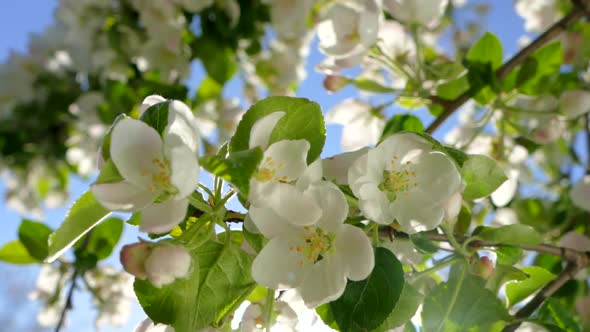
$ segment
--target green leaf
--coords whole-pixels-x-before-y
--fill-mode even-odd
[[[261,234],[256,234],[249,231],[244,227],[243,230],[243,236],[246,241],[255,252],[258,253],[260,252],[266,243],[266,241],[263,235]]]
[[[513,265],[522,259],[523,255],[523,250],[517,247],[507,246],[502,246],[495,249],[497,256],[497,263],[502,264],[509,265]]]
[[[372,332],[384,332],[400,326],[408,322],[415,314],[424,297],[420,292],[410,285],[406,283],[403,288],[401,295],[395,307],[384,322]]]
[[[499,227],[487,227],[477,234],[477,238],[495,243],[510,245],[536,245],[543,242],[543,237],[535,229],[530,226],[518,224]]]
[[[223,43],[210,35],[200,37],[197,41],[196,55],[200,58],[207,73],[211,78],[221,85],[230,80],[236,72],[237,68],[233,51]]]
[[[485,281],[478,277],[467,272],[465,267],[460,267],[460,271],[451,275],[448,282],[442,283],[432,290],[424,302],[422,314],[423,332],[460,331],[489,331],[496,322],[510,319],[508,313],[498,298],[489,290],[484,288]]]
[[[340,332],[340,328],[338,326],[337,322],[336,322],[332,313],[332,310],[329,303],[327,303],[316,308],[316,312],[318,315],[326,325],[333,329]]]
[[[177,332],[193,332],[213,324],[217,324],[249,295],[256,285],[251,278],[250,273],[252,258],[238,247],[230,243],[226,247],[216,242],[210,241],[197,248],[192,250],[193,264],[192,271],[186,279],[178,279],[174,283],[158,288],[154,287],[149,281],[136,279],[133,287],[141,305],[148,316],[155,322],[172,325]]]
[[[447,154],[452,158],[453,158],[459,167],[463,167],[464,163],[469,159],[469,155],[461,150],[448,146],[444,146],[444,149]]]
[[[503,59],[503,53],[501,41],[493,34],[489,32],[487,32],[471,47],[465,58],[471,62],[491,63],[492,67],[494,70],[498,68],[502,65]]]
[[[364,91],[378,93],[391,93],[397,90],[384,86],[377,82],[366,78],[357,78],[355,79],[349,79],[348,82],[353,85],[358,89]]]
[[[536,266],[530,266],[522,269],[529,277],[526,279],[509,283],[506,286],[506,293],[510,307],[521,301],[530,295],[534,293],[551,281],[555,279],[555,275],[540,267]]]
[[[565,308],[561,301],[555,298],[548,298],[545,302],[543,306],[539,310],[539,318],[542,322],[541,324],[546,327],[550,324],[556,326],[562,331],[574,332],[578,332],[582,331],[580,327],[576,322],[572,316],[572,309]],[[550,331],[558,330],[554,328]],[[586,316],[581,318],[587,318]]]
[[[87,191],[79,198],[74,203],[68,212],[63,222],[60,226],[49,238],[49,249],[47,262],[52,262],[62,254],[91,229],[97,225],[107,217],[111,212],[100,204],[94,197],[91,191]]]
[[[465,93],[470,90],[470,85],[467,73],[453,80],[449,81],[443,83],[438,85],[436,89],[436,95],[441,98],[447,100],[451,100],[455,99]]]
[[[226,158],[219,156],[207,156],[200,158],[200,165],[209,172],[220,177],[234,185],[243,195],[248,195],[250,179],[256,170],[263,156],[263,151],[258,147],[248,150],[233,152]]]
[[[104,164],[95,182],[96,184],[109,183],[113,183],[125,180],[119,172],[112,159],[108,159]]]
[[[206,77],[201,83],[197,91],[196,96],[196,100],[199,104],[209,99],[216,98],[221,95],[222,90],[223,86],[215,80],[210,77]]]
[[[139,119],[153,128],[159,133],[162,134],[166,128],[168,124],[168,118],[169,106],[172,101],[163,101],[165,102],[158,103],[151,106],[144,111]]]
[[[497,263],[495,267],[493,275],[488,279],[486,284],[486,288],[496,293],[502,285],[508,282],[515,280],[525,280],[529,276],[524,272],[516,268],[511,265],[506,265]]]
[[[48,255],[48,239],[53,230],[43,223],[32,221],[27,219],[23,219],[19,227],[18,232],[19,240],[26,248],[30,256],[42,262]]]
[[[409,237],[411,241],[414,245],[418,251],[428,254],[429,253],[433,253],[438,252],[440,248],[433,242],[426,237],[425,235],[418,233],[414,234],[411,234]]]
[[[402,266],[398,259],[387,249],[378,247],[375,251],[375,265],[374,269],[367,279],[355,282],[349,281],[343,295],[338,299],[330,303],[331,310],[335,320],[342,331],[346,332],[350,331],[369,330],[376,328],[385,321],[396,305],[400,297],[404,284],[404,276]]]
[[[425,130],[421,121],[418,117],[408,114],[400,114],[394,116],[389,120],[387,122],[381,136],[380,141],[384,139],[388,136],[395,133],[403,131],[422,132]]]
[[[468,160],[464,162],[461,171],[463,179],[466,183],[466,187],[463,193],[463,197],[468,200],[486,197],[495,191],[503,182],[507,180],[507,177],[503,171],[492,158],[481,155],[469,155]]]
[[[85,248],[83,251],[85,255],[91,255],[95,256],[97,261],[104,259],[110,256],[114,248],[118,243],[123,231],[123,222],[120,218],[112,217],[103,221],[102,223],[95,227],[89,235],[89,238]],[[75,248],[78,249],[85,240],[81,239],[76,243]]]
[[[325,140],[325,128],[324,121],[321,109],[318,104],[302,98],[284,97],[270,97],[260,101],[250,107],[250,108],[244,115],[238,126],[235,134],[230,143],[230,153],[249,149],[249,140],[252,127],[258,120],[272,113],[281,111],[286,113],[277,123],[270,135],[269,144],[283,140],[289,140],[304,139],[308,140],[311,146],[307,158],[308,163],[313,162],[321,153]]]
[[[40,263],[36,258],[31,257],[27,249],[22,242],[17,240],[9,242],[0,248],[0,260],[8,263],[17,264],[25,264]]]

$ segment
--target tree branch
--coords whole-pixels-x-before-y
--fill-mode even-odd
[[[557,278],[545,286],[542,290],[538,292],[532,300],[528,302],[525,306],[518,310],[514,317],[520,319],[528,317],[534,313],[544,302],[547,299],[555,293],[565,284],[570,280],[575,278],[576,274],[583,268],[574,263],[569,263],[563,271],[559,274]],[[521,322],[517,322],[506,327],[501,332],[514,332],[521,324]]]
[[[521,50],[499,68],[496,72],[497,80],[502,80],[528,57],[538,49],[570,27],[578,20],[587,15],[586,5],[575,2],[574,7],[569,13],[543,33],[527,46]],[[450,101],[445,100],[435,96],[431,100],[444,108],[443,112],[427,127],[426,132],[431,134],[461,106],[469,100],[473,94],[473,90],[464,93],[455,99]]]
[[[59,332],[63,326],[65,322],[67,311],[73,308],[73,300],[72,300],[75,288],[76,288],[77,280],[80,275],[80,270],[76,267],[74,267],[74,271],[71,280],[71,284],[67,295],[65,304],[60,316],[59,320],[55,328],[54,332]],[[83,241],[78,250],[84,251],[88,245],[92,231],[91,229],[85,236]]]

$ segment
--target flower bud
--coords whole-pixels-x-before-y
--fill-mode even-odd
[[[122,264],[125,271],[140,279],[146,279],[146,273],[144,263],[151,251],[150,244],[149,242],[140,242],[138,243],[131,244],[123,247],[120,253],[120,260]]]
[[[172,283],[176,278],[183,278],[187,276],[189,272],[191,264],[191,257],[187,250],[181,247],[165,244],[164,244],[152,249],[152,251],[145,261],[144,265],[147,277],[154,286],[158,288],[164,285]]]
[[[479,259],[476,264],[475,273],[481,277],[485,279],[492,277],[494,273],[494,265],[492,261],[486,256],[484,256]]]
[[[166,243],[156,244],[148,242],[142,242],[124,246],[120,255],[120,259],[125,271],[133,275],[139,279],[148,279],[154,286],[158,288],[171,283],[178,278],[183,278],[187,276],[190,270],[191,262],[191,257],[187,250],[182,247],[172,245]]]
[[[323,84],[325,89],[330,92],[335,92],[339,91],[345,87],[348,83],[348,79],[342,76],[333,75],[329,75],[324,79]]]

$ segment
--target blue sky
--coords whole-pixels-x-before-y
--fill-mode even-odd
[[[0,61],[5,62],[11,50],[26,51],[29,32],[40,32],[53,21],[53,11],[57,4],[56,0],[21,0],[8,2],[0,13],[0,30],[2,34],[0,41]],[[6,281],[0,287],[0,292],[4,297],[0,304],[0,313],[9,313],[15,321],[27,321],[35,318],[39,305],[25,301],[15,301],[8,298],[8,291],[21,290],[14,296],[24,296],[33,289],[38,268],[33,266],[16,267],[0,262],[0,278]],[[523,34],[523,21],[513,12],[512,1],[504,0],[502,1],[490,1],[494,6],[485,23],[486,29],[498,35],[503,43],[506,57],[517,51],[517,38]],[[319,103],[325,112],[354,92],[351,88],[332,95],[326,93],[322,85],[323,76],[313,71],[313,66],[323,58],[314,45],[308,64],[308,76],[299,89],[298,96],[308,98]],[[89,297],[79,292],[74,299],[74,310],[69,315],[70,323],[64,331],[94,331],[94,318],[96,313],[92,308]],[[6,209],[0,200],[0,213],[3,230],[0,234],[0,245],[16,238],[20,217],[11,210]],[[332,155],[339,152],[340,128],[331,124],[328,128],[328,136],[324,156]],[[65,214],[65,209],[46,210],[45,220],[51,227],[57,227]],[[119,329],[106,328],[102,331],[131,331],[134,324],[145,317],[136,303],[133,314],[128,324]],[[76,178],[71,179],[71,197],[75,198],[85,191],[89,182]],[[200,65],[194,65],[193,74],[188,84],[193,90],[203,78],[203,71]],[[225,90],[226,97],[239,97],[241,83],[235,79]],[[123,243],[135,242],[138,233],[129,226],[125,230]],[[456,123],[452,118],[437,133],[438,138]],[[433,118],[425,111],[416,112],[427,124]],[[118,266],[118,259],[113,258],[106,263]],[[4,187],[0,183],[0,197],[4,197]],[[473,0],[469,3],[477,3],[482,2]]]

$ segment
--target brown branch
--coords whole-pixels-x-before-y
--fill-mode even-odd
[[[524,250],[547,254],[560,257],[564,260],[582,267],[590,266],[590,252],[586,252],[578,251],[573,249],[545,244],[538,245],[517,245],[513,246]],[[502,247],[507,245],[485,241],[477,240],[469,243],[469,246],[473,248],[494,247]],[[449,242],[449,241],[446,235],[433,233],[429,233],[424,235],[430,240],[440,242]],[[460,243],[464,243],[467,239],[467,237],[461,236],[456,236],[456,240]]]
[[[576,22],[587,14],[586,7],[582,4],[575,3],[573,10],[557,22],[527,46],[521,50],[498,69],[495,73],[499,81],[503,80],[506,76],[523,62],[529,56],[545,44],[556,37],[571,26]],[[455,99],[450,101],[444,100],[436,96],[430,99],[444,108],[443,112],[427,127],[426,132],[431,134],[461,106],[469,100],[475,91],[470,90],[464,93]]]
[[[545,300],[549,298],[559,290],[564,285],[570,280],[575,278],[576,274],[583,268],[574,263],[569,263],[563,271],[559,274],[557,278],[548,284],[534,296],[534,298],[523,307],[517,311],[514,317],[518,319],[522,319],[530,316],[543,304]],[[521,324],[521,322],[517,322],[506,327],[501,332],[514,332]]]

